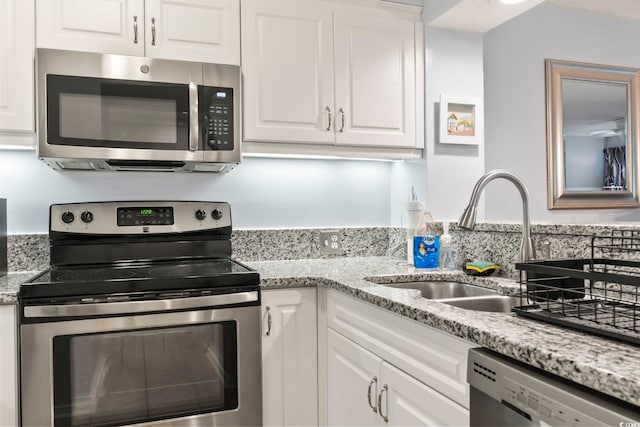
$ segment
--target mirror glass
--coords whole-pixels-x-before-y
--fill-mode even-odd
[[[637,120],[634,94],[637,89],[638,69],[606,66],[551,60],[547,60],[547,137],[548,159],[548,204],[550,209],[564,208],[633,207],[640,205],[637,193],[637,167],[633,157],[638,154]]]

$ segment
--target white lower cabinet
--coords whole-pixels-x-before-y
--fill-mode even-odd
[[[383,386],[389,389],[381,395],[379,412],[385,416],[389,425],[400,426],[469,426],[469,413],[467,409],[457,404],[435,390],[386,362],[383,362],[380,375]]]
[[[327,335],[327,352],[328,422],[329,426],[364,426],[381,425],[404,426],[461,426],[470,424],[467,410],[426,385],[405,373],[364,348],[329,328]]]
[[[18,407],[17,380],[18,374],[17,351],[17,330],[16,305],[0,305],[0,343],[2,343],[2,351],[0,351],[0,426],[18,426]]]
[[[380,368],[382,364],[382,359],[334,331],[329,329],[327,333],[327,365],[328,415],[327,424],[331,426],[370,426],[378,424],[377,399],[380,382]]]
[[[263,424],[267,426],[313,426],[318,424],[317,373],[317,321],[316,288],[262,290],[262,359],[263,381]]]
[[[326,322],[324,344],[326,348],[324,363],[320,363],[322,375],[326,376],[321,402],[321,419],[331,426],[376,425],[469,426],[469,389],[466,379],[467,351],[474,346],[470,343],[419,323],[333,290],[326,290],[326,304],[318,304],[324,308],[321,319]]]

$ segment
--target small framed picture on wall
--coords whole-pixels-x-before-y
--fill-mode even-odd
[[[440,100],[439,135],[439,142],[449,144],[458,144],[479,145],[482,141],[482,125],[483,121],[481,100],[479,98],[458,96],[453,96],[441,94]]]

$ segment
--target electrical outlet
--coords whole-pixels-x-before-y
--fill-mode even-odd
[[[341,233],[336,230],[331,231],[321,231],[319,236],[320,242],[320,255],[338,255],[342,253],[342,242]]]

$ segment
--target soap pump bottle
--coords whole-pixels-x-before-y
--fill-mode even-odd
[[[416,230],[420,227],[421,222],[424,220],[425,213],[425,207],[423,202],[417,200],[413,187],[411,189],[411,200],[406,202],[404,211],[401,220],[402,227],[406,235],[407,251],[407,263],[410,265],[414,265],[413,238],[416,234]]]
[[[452,238],[449,232],[449,223],[443,223],[443,233],[440,237],[440,254],[439,265],[442,270],[451,271],[455,271],[455,251],[452,246]]]

